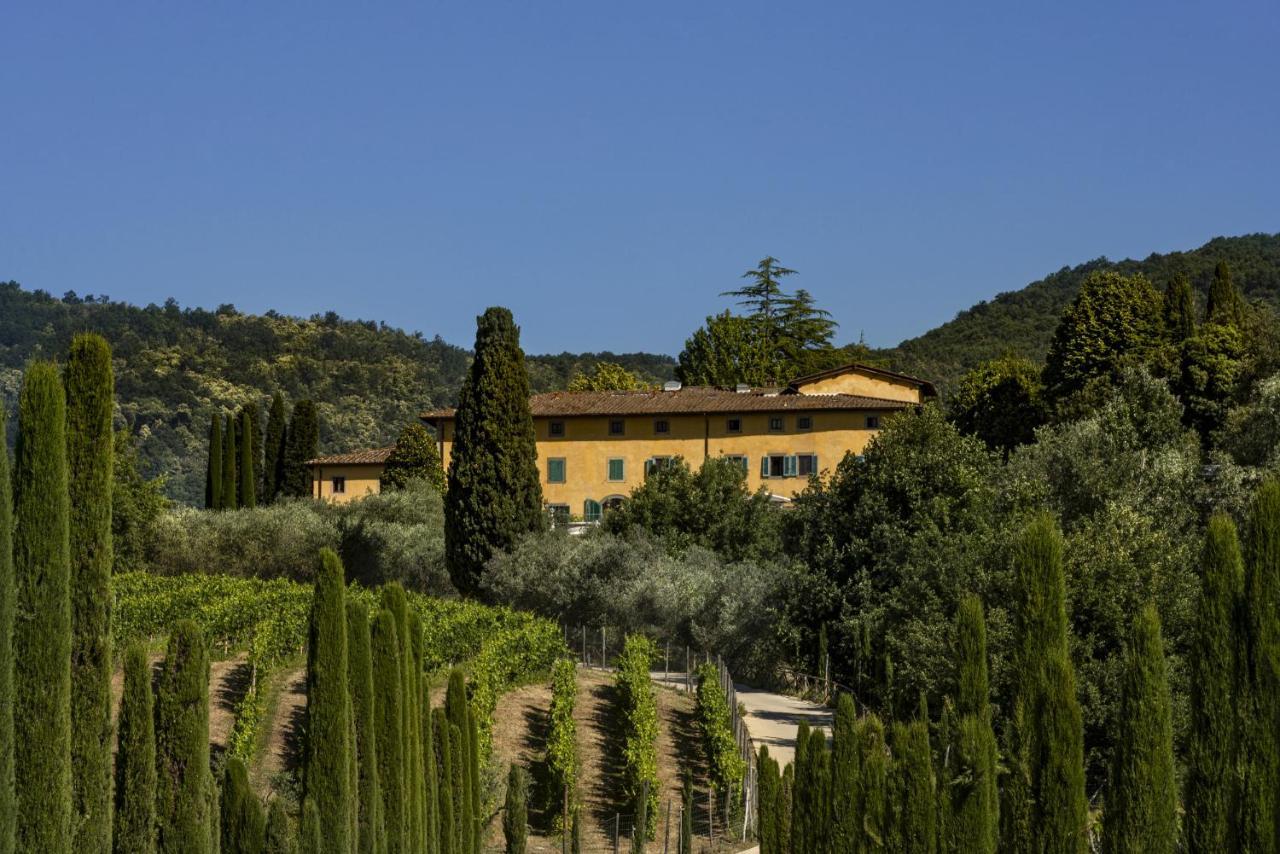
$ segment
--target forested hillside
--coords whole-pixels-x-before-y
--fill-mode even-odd
[[[113,349],[119,406],[117,417],[137,437],[142,467],[147,475],[167,474],[167,494],[184,503],[201,503],[210,413],[216,409],[231,410],[257,399],[265,408],[276,389],[292,401],[311,397],[319,409],[321,452],[391,444],[402,426],[424,408],[453,404],[471,355],[462,347],[371,321],[347,321],[332,313],[305,319],[277,314],[249,315],[225,305],[213,311],[180,307],[174,302],[142,308],[100,297],[58,297],[0,282],[0,399],[13,417],[22,366],[33,357],[61,355],[75,332],[94,331],[106,337]],[[653,383],[670,377],[673,360],[663,355],[564,354],[529,359],[532,385],[538,391],[565,387],[571,377],[602,360],[618,362]]]
[[[1185,273],[1190,279],[1199,303],[1204,302],[1216,263],[1228,262],[1235,282],[1247,298],[1280,306],[1280,234],[1255,234],[1237,237],[1217,238],[1192,251],[1150,255],[1143,260],[1111,261],[1103,257],[1071,268],[1064,268],[1017,291],[1006,292],[959,313],[955,319],[883,353],[901,370],[936,381],[944,394],[966,370],[1009,352],[1042,362],[1063,309],[1074,298],[1086,276],[1098,270],[1113,270],[1125,275],[1143,273],[1162,290],[1174,273]]]

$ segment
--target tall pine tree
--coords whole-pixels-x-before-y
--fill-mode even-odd
[[[65,393],[56,367],[50,362],[37,362],[28,366],[20,394],[18,431],[13,481],[15,612],[13,635],[14,675],[14,758],[16,805],[16,851],[71,851],[72,789],[70,701],[72,630],[71,626],[69,516]]]
[[[1245,593],[1243,603],[1243,625],[1239,634],[1243,638],[1241,694],[1239,698],[1241,789],[1236,822],[1240,850],[1265,854],[1276,851],[1276,800],[1280,785],[1280,747],[1277,743],[1277,698],[1280,694],[1280,632],[1277,627],[1280,598],[1280,483],[1272,481],[1263,485],[1255,496],[1247,529]]]
[[[262,486],[261,499],[263,504],[270,504],[280,495],[283,489],[286,436],[286,415],[282,394],[278,390],[273,396],[268,415],[264,440]]]
[[[1175,849],[1177,796],[1175,787],[1171,703],[1159,617],[1155,605],[1147,605],[1136,617],[1125,655],[1117,717],[1119,736],[1112,752],[1104,818],[1103,837],[1110,854],[1138,854],[1149,851],[1171,851]]]
[[[234,510],[238,507],[239,496],[237,486],[236,474],[238,463],[238,456],[235,438],[235,425],[234,416],[228,414],[223,429],[222,476],[222,483],[221,488],[223,509]]]
[[[1191,722],[1185,801],[1186,840],[1188,851],[1198,854],[1232,850],[1235,812],[1235,776],[1237,695],[1235,681],[1238,671],[1236,615],[1244,590],[1244,570],[1235,526],[1228,516],[1218,515],[1210,519],[1202,560],[1202,588],[1195,618],[1194,639],[1189,659]]]
[[[308,639],[306,728],[303,786],[304,797],[316,803],[326,847],[344,853],[349,845],[349,811],[352,794],[349,790],[350,732],[347,661],[345,590],[342,565],[336,554],[327,548],[321,551],[319,568],[316,576]]]
[[[494,553],[508,548],[523,534],[540,529],[544,525],[534,428],[529,406],[529,381],[518,331],[509,309],[491,308],[478,318],[474,360],[459,394],[445,500],[446,555],[454,585],[465,594],[475,593],[483,566]]]
[[[396,854],[413,850],[407,843],[405,832],[405,775],[403,763],[403,714],[402,701],[403,675],[395,616],[384,607],[376,615],[371,628],[371,656],[373,671],[376,746],[379,776],[378,784],[382,799],[381,811],[386,854]]]
[[[13,569],[12,485],[10,477],[7,438],[7,416],[4,407],[0,405],[0,854],[13,854],[15,842],[14,741],[14,695],[13,629],[15,596]]]
[[[312,490],[311,474],[308,461],[317,456],[319,445],[319,425],[316,405],[310,400],[300,400],[294,407],[291,419],[285,434],[281,494],[292,497],[310,497]]]
[[[124,686],[117,724],[118,736],[118,749],[115,756],[115,797],[113,842],[115,854],[153,854],[156,844],[156,795],[157,773],[151,669],[145,646],[139,641],[126,648],[123,661]]]
[[[222,459],[223,454],[222,419],[216,411],[211,417],[211,424],[209,432],[209,445],[206,475],[205,505],[207,510],[223,510],[222,489],[223,466]]]
[[[194,622],[184,618],[176,624],[171,635],[156,691],[155,726],[156,730],[158,849],[163,854],[209,854],[216,821],[210,789],[213,784],[209,768],[209,717],[208,696],[209,662],[202,632]]]
[[[109,345],[100,335],[83,334],[73,337],[64,374],[67,403],[68,474],[70,522],[72,630],[72,740],[74,848],[80,854],[105,854],[111,850],[111,817],[112,733],[110,684],[112,669],[111,634],[112,512],[114,383]]]
[[[248,409],[242,409],[240,416],[240,430],[243,440],[241,444],[238,470],[237,474],[239,485],[239,507],[251,508],[256,507],[258,487],[256,468],[255,446],[259,446],[261,441],[256,432],[257,425]]]
[[[383,835],[377,753],[377,736],[375,724],[375,693],[372,671],[371,643],[368,610],[362,601],[352,598],[346,602],[348,637],[348,679],[356,736],[354,747],[358,762],[357,815],[357,844],[354,849],[361,854],[376,854],[383,849]]]

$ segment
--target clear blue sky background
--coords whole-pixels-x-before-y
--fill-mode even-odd
[[[740,273],[766,254],[777,255],[841,322],[841,339],[887,346],[945,321],[974,302],[1100,254],[1116,258],[1197,246],[1213,236],[1280,229],[1280,2],[863,3],[694,2],[310,3],[5,3],[0,29],[0,277],[59,294],[70,288],[145,304],[174,296],[183,304],[376,318],[470,346],[476,313],[493,303],[514,309],[529,351],[636,349],[674,353]]]

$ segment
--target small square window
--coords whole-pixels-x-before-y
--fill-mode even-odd
[[[622,419],[611,419],[609,423],[609,434],[616,436],[625,435],[625,421]]]
[[[565,436],[566,432],[564,421],[549,421],[548,432],[550,437],[557,438]]]
[[[813,422],[812,416],[798,416],[796,425],[798,430],[811,430]]]
[[[654,430],[655,434],[669,434],[670,430],[670,425],[668,420],[663,419],[659,419],[654,421]]]
[[[769,430],[772,432],[782,432],[784,429],[784,419],[780,416],[771,416],[769,419]]]
[[[877,415],[870,415],[866,417],[866,428],[870,430],[876,430],[880,429],[880,417]]]
[[[332,477],[332,492],[335,494],[345,494],[345,477]]]
[[[548,483],[557,484],[561,484],[566,482],[566,460],[563,458],[549,458],[547,471]]]
[[[797,474],[801,477],[809,477],[818,473],[817,462],[817,456],[814,454],[802,454],[797,456]]]
[[[625,463],[623,459],[614,458],[616,459],[609,459],[607,465],[607,479],[611,482],[620,482],[625,480]]]
[[[741,418],[734,418],[728,418],[726,422],[726,433],[742,433],[742,423]]]

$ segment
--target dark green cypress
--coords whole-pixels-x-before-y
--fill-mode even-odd
[[[917,720],[910,723],[895,723],[892,727],[893,736],[892,789],[895,794],[895,802],[893,811],[894,833],[898,843],[890,849],[905,854],[933,854],[937,849],[937,833],[935,803],[935,787],[928,724],[926,720]]]
[[[221,842],[223,850],[231,854],[261,854],[265,845],[265,818],[260,801],[251,789],[246,766],[240,757],[232,756],[226,762],[221,793]]]
[[[888,781],[889,762],[885,747],[884,725],[876,715],[865,715],[859,722],[857,732],[860,755],[859,760],[860,770],[857,786],[857,805],[862,818],[861,826],[862,834],[856,851],[871,852],[884,850],[884,841],[887,836],[886,796]]]
[[[474,359],[459,394],[445,500],[446,555],[453,583],[464,595],[476,592],[483,566],[495,552],[507,549],[523,534],[541,529],[544,523],[534,427],[529,407],[529,382],[519,336],[510,311],[504,308],[491,308],[478,318]]]
[[[13,531],[12,496],[7,439],[7,416],[4,407],[0,405],[0,854],[13,854],[15,842],[14,740],[14,682],[13,633],[15,598],[16,594],[13,570]]]
[[[1196,329],[1195,302],[1190,282],[1185,274],[1177,274],[1169,283],[1164,294],[1165,331],[1173,343],[1180,343],[1195,336]]]
[[[472,841],[475,854],[479,854],[483,846],[483,828],[482,781],[480,776],[479,741],[478,724],[474,710],[468,702],[467,713],[467,734],[465,738],[469,765],[468,773],[470,786],[472,822]]]
[[[16,808],[16,851],[67,851],[71,849],[72,791],[70,702],[71,682],[71,638],[69,515],[65,396],[57,368],[52,363],[38,362],[28,366],[20,394],[19,420],[13,481],[15,612],[13,635],[14,677],[14,761]]]
[[[220,415],[215,412],[211,417],[211,424],[209,432],[209,442],[208,461],[206,475],[206,508],[213,510],[223,510],[222,488],[223,468],[222,458],[223,454],[222,419]]]
[[[1009,854],[1035,854],[1037,838],[1033,824],[1032,786],[1030,756],[1030,735],[1024,699],[1017,698],[1004,731],[1004,753],[1007,770],[1001,789],[1000,814],[1000,850]]]
[[[144,645],[138,641],[129,646],[124,655],[123,666],[124,685],[117,724],[118,748],[115,758],[115,799],[113,840],[115,854],[150,854],[156,850],[156,788],[157,774],[151,670]]]
[[[406,846],[404,809],[403,726],[402,692],[403,678],[395,616],[383,607],[374,618],[371,633],[371,655],[373,671],[376,746],[379,775],[379,788],[382,799],[381,814],[384,828],[385,850],[390,854],[412,850]]]
[[[797,852],[808,850],[809,844],[808,834],[811,822],[810,815],[813,797],[813,783],[809,771],[809,753],[808,744],[812,737],[810,727],[807,721],[802,720],[798,725],[793,762],[793,789],[790,843],[792,851]]]
[[[462,789],[457,795],[461,809],[455,812],[455,820],[458,824],[462,843],[461,854],[468,854],[474,850],[475,844],[474,786],[472,761],[471,728],[469,724],[469,709],[464,676],[460,668],[454,668],[450,673],[446,695],[445,708],[450,724],[458,728],[460,740],[460,751],[454,755],[455,765],[459,766]]]
[[[1083,748],[1083,727],[1073,670],[1063,654],[1055,651],[1049,654],[1044,675],[1046,690],[1037,710],[1037,723],[1034,737],[1033,780],[1035,784],[1035,820],[1041,848],[1046,854],[1083,854],[1088,851],[1088,806],[1085,791]]]
[[[524,854],[527,842],[528,820],[527,806],[529,785],[528,773],[519,765],[513,763],[509,769],[503,820],[503,828],[507,854]]]
[[[291,419],[286,431],[285,438],[281,494],[293,497],[309,497],[312,493],[311,471],[307,462],[318,455],[319,443],[319,426],[316,405],[310,400],[300,400],[294,407]]]
[[[452,844],[453,850],[459,854],[469,854],[472,842],[468,833],[469,826],[470,803],[466,794],[465,777],[466,755],[463,748],[463,736],[461,730],[455,725],[449,722],[448,727],[452,760],[450,783],[449,789],[453,799],[454,831]]]
[[[770,756],[766,745],[761,745],[756,762],[758,783],[756,791],[757,835],[759,842],[760,854],[780,854],[778,843],[778,823],[777,818],[779,790],[781,783],[777,764]]]
[[[686,768],[683,773],[682,780],[682,802],[680,832],[680,854],[692,854],[693,798],[693,784],[691,771]],[[575,834],[577,831],[578,822],[575,816]],[[780,827],[779,833],[781,837],[782,830]]]
[[[270,504],[281,494],[283,483],[286,437],[286,420],[284,402],[281,394],[278,390],[273,396],[267,420],[263,452],[262,491],[260,496],[262,504]]]
[[[237,475],[239,484],[239,506],[245,508],[252,508],[256,506],[257,494],[258,489],[257,485],[254,446],[261,442],[255,436],[255,425],[249,411],[243,409],[240,416],[240,426],[243,440],[241,444],[238,471]]]
[[[1232,281],[1229,265],[1221,261],[1216,265],[1213,279],[1210,285],[1206,309],[1206,323],[1235,326],[1240,326],[1244,318],[1245,309],[1242,297]]]
[[[440,819],[439,814],[438,773],[436,758],[434,717],[431,705],[427,681],[424,676],[422,681],[421,710],[422,742],[422,750],[424,761],[423,773],[425,780],[426,837],[429,851],[437,850],[440,832],[439,825]],[[422,639],[419,635],[420,651]]]
[[[267,816],[265,835],[264,854],[295,854],[294,832],[282,800],[277,797],[272,800]]]
[[[837,851],[853,851],[859,834],[860,816],[856,805],[857,782],[859,775],[859,747],[857,739],[857,713],[852,697],[846,693],[840,693],[834,717],[831,763],[832,767],[832,823],[831,834],[833,849]]]
[[[938,725],[939,755],[935,795],[935,805],[937,832],[937,849],[944,854],[952,853],[954,840],[954,821],[951,789],[957,766],[958,725],[952,700],[949,696],[943,698],[943,705]]]
[[[1191,726],[1185,801],[1186,843],[1191,854],[1206,854],[1231,850],[1233,841],[1236,690],[1234,682],[1238,670],[1235,620],[1244,588],[1244,570],[1235,526],[1228,516],[1216,515],[1209,522],[1203,556],[1202,588],[1195,618],[1194,639],[1190,656]]]
[[[412,849],[417,843],[412,841],[424,838],[421,823],[422,810],[419,765],[418,728],[416,722],[419,711],[417,701],[419,694],[415,672],[415,665],[406,594],[402,586],[396,581],[383,587],[381,599],[383,607],[395,617],[401,667],[401,682],[402,724],[401,741],[403,753],[402,764],[404,808],[404,831],[407,848]]]
[[[1117,716],[1119,735],[1112,752],[1104,816],[1103,838],[1107,852],[1173,851],[1176,843],[1176,817],[1177,797],[1175,787],[1170,695],[1158,612],[1154,605],[1146,605],[1135,619],[1132,634],[1126,649]]]
[[[1239,849],[1250,852],[1276,852],[1276,794],[1280,789],[1280,748],[1277,744],[1277,697],[1280,693],[1280,632],[1277,628],[1280,607],[1280,482],[1265,482],[1254,498],[1247,529],[1245,591],[1243,601],[1243,624],[1238,634],[1244,641],[1241,690],[1239,700],[1239,752],[1242,774],[1237,823]]]
[[[207,811],[210,818],[208,825],[208,841],[210,854],[221,854],[222,849],[221,828],[221,790],[211,770],[207,773],[206,789],[208,806]]]
[[[350,791],[350,703],[348,691],[345,589],[343,567],[336,554],[327,548],[321,551],[314,589],[308,640],[306,728],[303,782],[304,797],[315,802],[321,822],[321,833],[328,851],[345,852],[349,846],[349,812],[353,795]]]
[[[157,687],[155,717],[156,725],[158,850],[164,854],[204,854],[210,850],[211,832],[216,817],[210,813],[210,798],[208,690],[209,662],[202,633],[194,621],[183,619],[176,624],[170,637]]]
[[[956,636],[958,713],[960,717],[955,735],[955,775],[949,782],[951,802],[950,817],[952,839],[951,850],[980,853],[995,852],[999,836],[998,799],[998,751],[990,714],[985,622],[981,601],[977,597],[970,595],[963,598],[957,613]]]
[[[410,778],[413,788],[411,800],[415,811],[414,820],[414,837],[422,846],[429,837],[426,781],[422,718],[423,710],[422,623],[416,612],[408,611],[408,631],[406,635],[406,653],[410,666],[410,686],[412,701],[409,707],[411,733]]]
[[[450,736],[450,726],[444,708],[434,708],[432,712],[433,730],[436,753],[437,785],[438,801],[437,805],[438,825],[437,851],[441,854],[458,854],[456,841],[457,833],[454,817],[453,768],[453,740]]]
[[[325,854],[326,850],[324,843],[323,830],[323,821],[316,803],[310,799],[306,799],[303,803],[300,825],[300,831],[299,848],[300,854]]]
[[[106,853],[111,849],[112,730],[110,685],[112,670],[111,634],[112,498],[114,436],[112,426],[114,387],[110,348],[101,336],[83,333],[72,339],[64,376],[67,405],[67,455],[70,521],[72,629],[71,681],[74,850],[82,854]]]
[[[358,765],[357,851],[361,854],[376,854],[382,849],[381,798],[379,783],[375,718],[375,700],[371,652],[368,608],[360,600],[352,598],[346,604],[348,635],[348,677],[355,729],[355,749]]]
[[[237,488],[236,473],[238,462],[238,455],[236,446],[234,424],[234,416],[227,415],[223,430],[222,481],[221,485],[223,509],[232,510],[237,509],[239,496]]]

